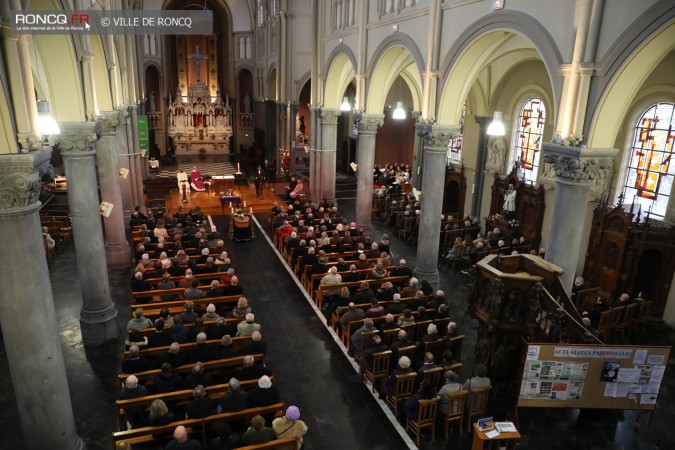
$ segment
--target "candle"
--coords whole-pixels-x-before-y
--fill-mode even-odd
[[[244,199],[243,206],[246,207],[246,205],[247,207],[246,202]]]
[[[252,214],[253,210],[252,212],[252,207],[250,207],[250,212],[249,210],[250,214]]]
[[[237,163],[237,173],[240,173],[240,163]]]

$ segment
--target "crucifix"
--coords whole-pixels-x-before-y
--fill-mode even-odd
[[[207,55],[203,54],[200,54],[199,49],[199,45],[195,45],[195,51],[193,54],[189,55],[188,54],[188,58],[194,60],[194,61],[196,65],[196,74],[197,82],[201,81],[200,80],[200,71],[201,61],[207,58]]]

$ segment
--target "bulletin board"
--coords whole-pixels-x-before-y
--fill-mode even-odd
[[[524,364],[518,401],[518,407],[543,407],[654,410],[664,373],[667,366],[671,347],[548,344],[529,344]]]

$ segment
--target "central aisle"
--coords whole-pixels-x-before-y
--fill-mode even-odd
[[[299,406],[302,418],[309,427],[304,450],[319,449],[404,449],[408,448],[364,383],[357,380],[354,369],[305,298],[303,293],[290,276],[285,267],[260,231],[256,229],[256,240],[241,243],[227,241],[226,246],[237,269],[244,292],[261,327],[261,333],[268,346],[265,362],[273,373],[280,388],[282,402]],[[219,230],[228,229],[224,216],[213,216],[214,222]],[[256,218],[267,229],[267,215],[257,213]]]

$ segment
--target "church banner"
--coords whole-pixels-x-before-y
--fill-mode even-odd
[[[148,119],[147,115],[137,115],[138,139],[138,143],[139,149],[142,153],[143,157],[149,158],[149,140]]]

